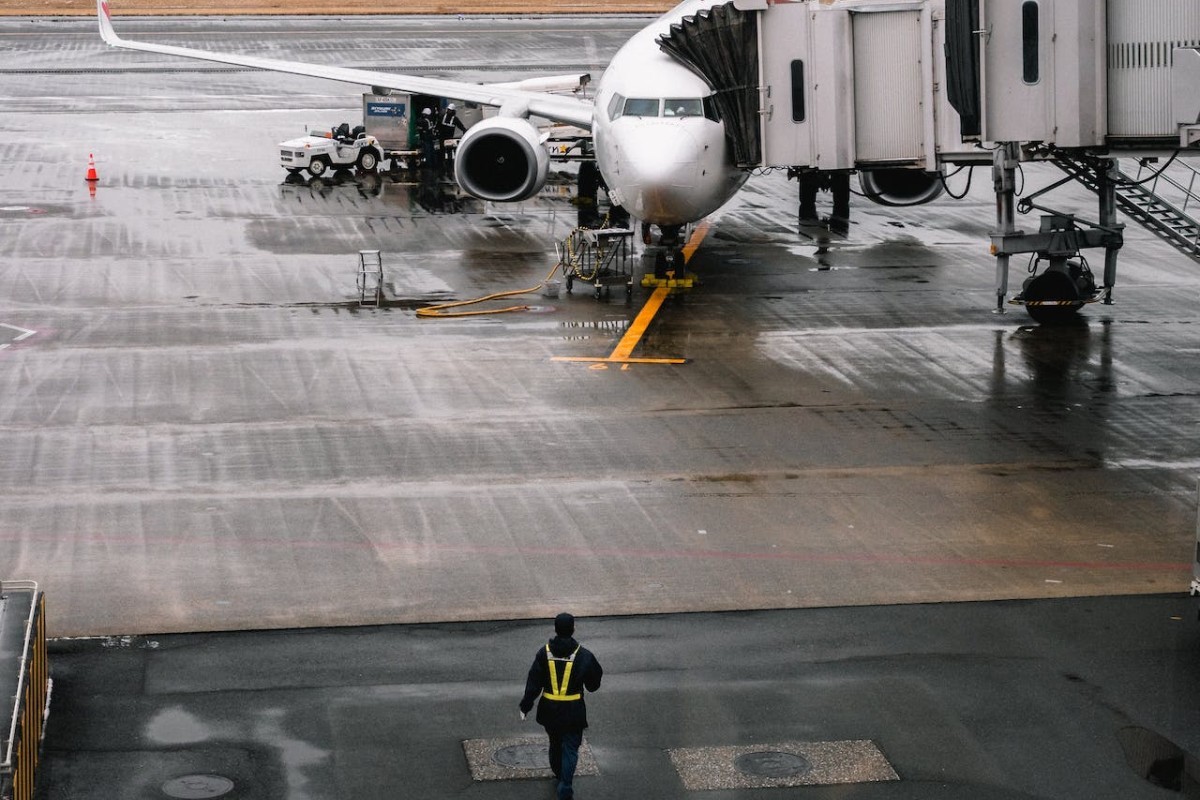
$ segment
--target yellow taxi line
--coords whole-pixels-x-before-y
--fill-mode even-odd
[[[631,355],[672,290],[666,287],[658,287],[652,294],[610,355],[604,358],[556,357],[551,360],[562,361],[605,363],[637,363],[676,364],[685,363],[686,359],[664,359],[632,358]],[[711,224],[706,219],[698,224],[682,249],[685,265],[691,258],[709,231]]]

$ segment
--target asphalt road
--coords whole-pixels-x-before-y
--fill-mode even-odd
[[[580,619],[576,635],[597,655],[606,672],[599,692],[588,696],[589,744],[598,774],[577,778],[578,797],[594,800],[632,798],[816,798],[823,800],[1026,800],[1030,798],[1138,800],[1181,796],[1145,781],[1152,757],[1167,757],[1146,730],[1194,753],[1200,752],[1200,634],[1193,604],[1179,595]],[[58,642],[54,648],[55,690],[44,764],[44,798],[161,798],[172,780],[199,775],[224,798],[550,798],[550,777],[473,781],[463,743],[486,739],[488,754],[518,737],[542,737],[539,728],[516,713],[529,660],[551,630],[548,620],[109,638]],[[779,754],[793,743],[872,741],[899,779],[836,785],[688,791],[675,764],[680,751],[703,753],[701,781],[734,771],[718,747]],[[1165,772],[1182,783],[1181,764]]]

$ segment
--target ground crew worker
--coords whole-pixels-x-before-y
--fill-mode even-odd
[[[439,137],[439,144],[443,149],[443,164],[448,170],[452,165],[452,159],[455,151],[446,145],[446,141],[457,138],[457,132],[465,133],[465,124],[457,117],[455,104],[449,103],[438,119]]]
[[[465,126],[461,120],[457,117],[455,104],[449,103],[439,119],[440,133],[441,140],[456,138],[456,130],[465,134]]]
[[[430,168],[437,167],[437,154],[436,143],[438,132],[438,125],[433,116],[431,108],[424,108],[416,122],[416,127],[422,150],[423,166]]]
[[[565,612],[557,615],[554,622],[555,636],[536,653],[528,674],[524,696],[520,703],[521,718],[525,719],[539,695],[536,721],[545,728],[549,741],[549,763],[557,781],[557,796],[559,800],[573,798],[573,780],[584,729],[588,727],[583,691],[596,692],[600,687],[603,670],[593,654],[574,640],[574,616]]]

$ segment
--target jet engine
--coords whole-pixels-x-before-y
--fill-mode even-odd
[[[944,188],[940,175],[916,169],[894,168],[859,171],[859,181],[863,194],[872,201],[887,206],[911,206],[930,202],[941,194]]]
[[[467,130],[460,141],[455,158],[455,177],[459,185],[470,194],[484,200],[507,202],[528,199],[542,188],[548,176],[549,155],[536,128],[525,119],[512,117],[494,117],[479,122]]]

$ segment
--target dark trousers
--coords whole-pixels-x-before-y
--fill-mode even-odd
[[[816,198],[819,191],[823,188],[829,189],[833,199],[832,218],[848,220],[850,215],[849,206],[849,173],[844,171],[824,173],[801,173],[798,177],[800,199],[799,216],[802,220],[817,220]]]
[[[581,730],[569,731],[554,731],[547,729],[549,740],[549,761],[551,769],[558,781],[557,796],[560,800],[566,800],[573,797],[573,779],[578,760],[578,752],[581,745],[583,734]]]

